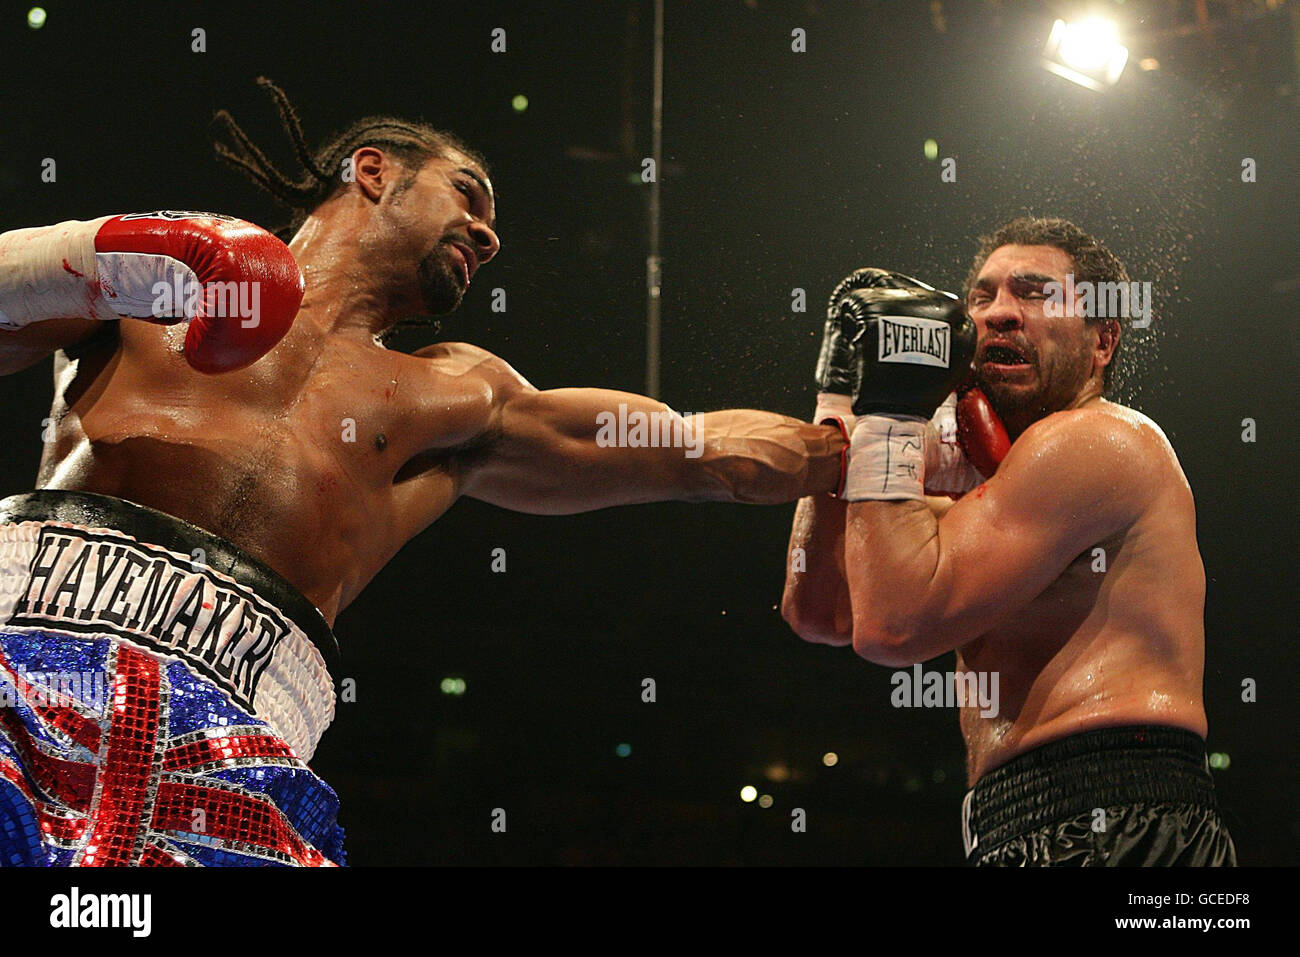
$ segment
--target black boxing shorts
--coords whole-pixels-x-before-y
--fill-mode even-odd
[[[218,537],[166,514],[107,496],[47,490],[0,500],[0,866],[331,866],[345,863],[337,796],[306,764],[334,713],[334,692],[328,666],[336,661],[337,645],[326,621],[312,604],[272,570]]]
[[[977,866],[1237,866],[1235,848],[1219,812],[1203,739],[1190,731],[1159,726],[1133,726],[1083,732],[1029,751],[981,777],[964,799],[962,818],[967,863]]]

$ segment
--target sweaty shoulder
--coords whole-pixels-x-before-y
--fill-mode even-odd
[[[1174,480],[1186,489],[1186,481],[1168,440],[1155,422],[1135,410],[1100,399],[1082,408],[1057,412],[1035,423],[1015,442],[1004,466],[1038,462],[1052,469],[1069,473],[1096,496],[1116,503],[1124,501],[1131,515],[1142,509]]]
[[[500,432],[502,412],[515,397],[536,391],[532,385],[506,362],[484,349],[470,344],[450,342],[427,346],[404,357],[404,361],[415,363],[415,375],[419,382],[417,405],[426,412],[425,421],[432,431],[425,444],[432,447],[479,446]]]
[[[456,377],[469,376],[479,378],[495,392],[512,392],[532,390],[531,384],[505,361],[484,349],[467,343],[449,342],[432,344],[413,352],[411,356],[428,361],[431,371],[437,374]]]

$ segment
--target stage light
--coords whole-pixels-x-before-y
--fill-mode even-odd
[[[747,785],[741,789],[740,794],[741,800],[746,803],[753,802],[757,796],[758,793],[755,787]]]
[[[834,752],[827,752],[822,759],[824,766],[831,767],[838,763],[838,755]]]
[[[1112,21],[1094,18],[1074,23],[1067,23],[1061,19],[1055,21],[1043,52],[1043,66],[1051,72],[1087,88],[1101,92],[1118,82],[1129,57],[1128,49],[1118,41],[1118,29]]]
[[[527,97],[521,94],[516,94],[511,101],[513,110],[518,113],[522,113],[528,108],[529,102]]]
[[[769,808],[773,805],[774,801],[771,795],[765,794],[760,796],[758,802],[761,808]]]
[[[446,677],[440,683],[440,689],[444,694],[456,696],[463,695],[466,689],[466,683],[463,679],[451,677]]]
[[[1208,762],[1211,767],[1217,770],[1226,770],[1230,765],[1230,759],[1228,753],[1214,752],[1209,755]]]
[[[43,26],[46,20],[46,13],[44,9],[39,7],[34,7],[27,13],[27,23],[30,28],[34,30],[39,29]]]
[[[631,753],[632,749],[629,743],[621,743],[616,746],[615,752],[618,757],[623,758],[628,757]]]
[[[937,158],[938,154],[938,145],[936,140],[932,139],[925,139],[923,147],[925,156],[927,160],[933,160]]]

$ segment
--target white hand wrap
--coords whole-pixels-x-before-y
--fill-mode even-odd
[[[956,394],[952,393],[939,408],[929,424],[925,450],[925,463],[924,486],[927,494],[942,495],[962,495],[986,480],[973,466],[962,451],[957,439]]]
[[[817,424],[824,424],[831,420],[836,419],[843,423],[846,435],[851,436],[853,432],[856,418],[852,412],[852,401],[850,396],[836,393],[822,392],[817,395],[817,404],[812,423]]]
[[[818,394],[816,410],[811,421],[818,425],[833,423],[839,426],[846,440],[851,437],[856,420],[851,408],[852,402],[849,396],[836,393],[823,392]],[[840,477],[836,489],[829,493],[836,498],[843,497],[850,451],[847,447],[841,453]]]
[[[921,500],[924,494],[925,446],[928,422],[920,417],[873,414],[857,417],[852,436],[845,488],[841,497],[848,501],[875,500]]]
[[[31,323],[48,319],[74,317],[101,320],[116,320],[118,315],[105,299],[95,248],[95,237],[102,224],[113,217],[106,216],[92,221],[68,221],[50,226],[15,230],[0,234],[0,329],[19,330]]]

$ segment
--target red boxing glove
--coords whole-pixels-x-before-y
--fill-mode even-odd
[[[949,395],[927,425],[924,441],[924,490],[926,495],[943,495],[957,499],[994,475],[1011,444],[1004,426],[981,390],[973,388]]]
[[[1009,451],[1012,444],[1004,425],[983,392],[978,387],[972,387],[959,397],[956,408],[957,424],[957,438],[962,450],[975,468],[986,478],[991,478]]]
[[[190,319],[184,349],[189,365],[203,373],[222,373],[247,367],[269,351],[288,331],[299,309],[305,288],[302,272],[284,242],[254,224],[218,214],[163,211],[112,217],[99,227],[94,240],[97,280],[105,303],[117,314],[168,324]]]

